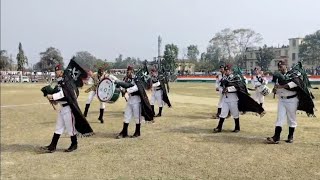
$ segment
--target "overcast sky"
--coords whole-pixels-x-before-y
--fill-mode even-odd
[[[250,28],[262,34],[264,43],[271,46],[286,45],[289,38],[298,37],[303,37],[320,29],[320,0],[315,0],[1,0],[1,49],[7,50],[15,58],[18,48],[18,43],[21,42],[31,64],[40,61],[39,53],[52,46],[60,50],[66,63],[78,51],[88,51],[98,58],[112,60],[122,53],[124,57],[137,57],[150,60],[157,55],[157,38],[159,34],[162,38],[162,51],[165,44],[172,43],[177,44],[181,52],[190,44],[198,45],[200,52],[205,51],[210,39],[219,31],[225,28]]]

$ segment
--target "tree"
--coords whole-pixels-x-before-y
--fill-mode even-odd
[[[256,52],[257,63],[261,68],[261,70],[266,71],[268,70],[270,63],[275,57],[275,55],[271,48],[267,47],[267,45],[264,45],[261,49],[261,46],[258,51],[259,52]]]
[[[80,51],[75,54],[75,61],[88,69],[92,70],[94,71],[96,67],[95,67],[97,63],[97,58],[87,51]]]
[[[35,69],[40,70],[43,72],[53,72],[56,65],[59,64],[64,65],[63,58],[59,50],[53,47],[48,47],[45,52],[40,52],[40,60],[39,62],[35,64]]]
[[[254,31],[250,29],[245,29],[242,28],[233,30],[235,36],[235,40],[237,47],[238,50],[236,51],[239,52],[235,55],[239,55],[243,57],[244,54],[247,48],[247,47],[251,47],[256,45],[260,43],[262,40],[263,39],[261,34]]]
[[[115,60],[115,62],[113,66],[113,68],[120,69],[126,69],[128,65],[132,66],[136,69],[138,69],[143,63],[139,58],[131,57],[127,57],[124,59],[123,60],[123,56],[121,53]]]
[[[17,70],[19,71],[23,71],[24,65],[28,65],[28,60],[24,53],[24,50],[23,52],[21,41],[19,44],[19,51],[16,58],[17,60],[17,66],[18,66]]]
[[[96,62],[93,70],[96,71],[100,68],[103,68],[105,70],[109,70],[113,68],[113,64],[112,62],[108,62],[105,58],[105,60],[99,59],[98,58]]]
[[[221,49],[218,47],[213,45],[209,45],[207,48],[207,52],[203,52],[201,55],[200,62],[198,63],[196,67],[196,71],[202,71],[209,72],[213,71],[218,68],[221,62],[221,59],[223,59],[222,52],[221,54]]]
[[[177,46],[177,45],[172,44],[168,44],[165,46],[164,57],[163,55],[164,59],[162,62],[162,63],[165,67],[165,68],[171,72],[174,72],[177,66],[176,61],[178,57],[179,50]]]
[[[187,47],[187,55],[188,59],[192,62],[197,62],[197,58],[199,54],[199,51],[197,46],[195,45],[191,45]]]
[[[226,56],[227,58],[227,63],[234,63],[236,59],[234,58],[239,57],[243,57],[245,51],[247,47],[254,46],[259,43],[261,42],[262,38],[261,34],[257,33],[254,31],[250,29],[243,29],[243,28],[232,30],[230,28],[226,28],[219,32],[215,34],[215,35],[210,41],[210,43],[216,47],[220,48],[221,52],[225,58]]]
[[[314,33],[315,34],[306,35],[302,43],[299,47],[299,58],[306,62],[313,65],[320,65],[320,30],[319,30]]]
[[[124,64],[123,60],[123,56],[121,53],[115,60],[114,68],[119,69],[124,69],[128,67]]]
[[[0,50],[0,57],[1,55],[0,64],[0,69],[2,70],[6,70],[10,69],[10,65],[9,58],[7,55],[7,51],[5,50]]]
[[[99,68],[103,68],[104,70],[109,69],[107,60],[102,60],[97,58],[90,53],[86,51],[79,51],[81,52],[77,52],[75,56],[75,61],[80,64],[86,68],[91,70],[94,71],[98,71]]]

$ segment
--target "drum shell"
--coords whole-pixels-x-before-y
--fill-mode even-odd
[[[115,88],[113,95],[109,101],[106,102],[111,103],[113,103],[117,101],[120,96],[120,94],[121,92],[119,88]]]
[[[103,78],[99,83],[96,90],[97,98],[98,96],[99,101],[103,102],[112,103],[116,102],[120,95],[120,89],[116,87],[112,80],[109,78]],[[106,86],[106,83],[108,88],[104,87],[104,88],[101,86]]]
[[[266,96],[271,93],[271,91],[267,86],[263,85],[264,86],[260,86],[258,89],[259,92],[264,96]]]

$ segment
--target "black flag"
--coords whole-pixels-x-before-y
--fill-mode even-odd
[[[77,87],[82,87],[83,85],[83,79],[86,79],[88,76],[86,70],[79,64],[74,60],[75,58],[73,57],[70,61],[65,71],[65,73],[68,73],[74,81],[74,82]]]

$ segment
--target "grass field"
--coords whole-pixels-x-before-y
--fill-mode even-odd
[[[155,124],[142,124],[141,138],[114,139],[122,128],[123,112],[125,105],[125,100],[121,98],[115,104],[107,104],[104,124],[100,124],[97,119],[99,114],[99,104],[97,99],[94,100],[89,112],[88,120],[97,135],[91,137],[79,139],[78,150],[69,154],[62,151],[70,145],[70,139],[67,135],[63,135],[58,144],[58,150],[51,154],[40,154],[39,147],[50,143],[54,131],[57,114],[39,90],[44,85],[26,84],[1,84],[1,179],[60,179],[186,179],[320,179],[320,112],[316,112],[317,118],[309,118],[304,114],[297,114],[298,126],[296,130],[294,144],[288,144],[283,141],[277,145],[264,144],[265,137],[273,135],[277,108],[277,101],[270,95],[266,98],[265,107],[267,113],[263,118],[250,114],[240,115],[241,129],[240,133],[232,133],[234,126],[233,119],[226,120],[223,133],[213,134],[212,130],[217,124],[217,120],[210,118],[215,111],[218,98],[213,85],[208,83],[171,83],[170,98],[174,108],[164,108],[163,117],[157,118]],[[80,106],[83,111],[87,95],[84,91],[85,87],[81,92],[79,99]],[[320,108],[320,90],[314,90],[316,107]],[[288,127],[284,126],[281,139],[285,140],[288,132]],[[129,133],[133,135],[134,129],[133,120],[129,127]]]

